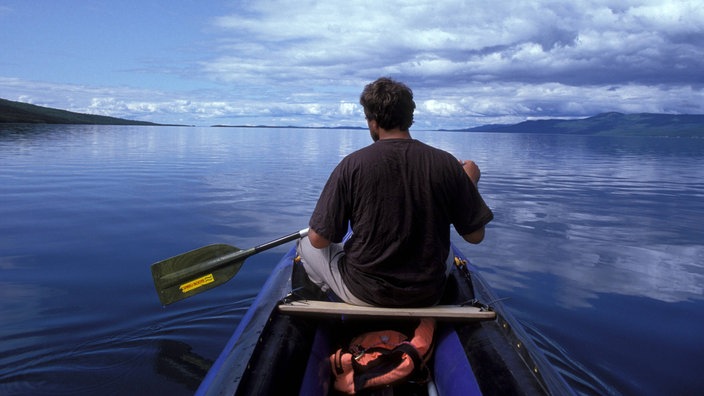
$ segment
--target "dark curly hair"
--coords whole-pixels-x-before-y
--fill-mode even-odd
[[[408,131],[413,122],[413,114],[415,107],[412,90],[404,84],[386,77],[382,77],[371,83],[366,85],[360,97],[360,103],[363,107],[366,119],[369,120],[375,120],[381,128],[388,130],[398,128],[403,131]]]

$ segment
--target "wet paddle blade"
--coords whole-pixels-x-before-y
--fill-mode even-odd
[[[156,289],[162,304],[167,305],[214,288],[228,281],[238,272],[245,260],[252,253],[224,244],[217,244],[203,247],[156,263],[151,266],[152,275]]]

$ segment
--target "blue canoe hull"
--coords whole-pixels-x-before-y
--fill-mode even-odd
[[[276,309],[277,304],[290,294],[295,285],[300,285],[301,271],[294,271],[295,249],[291,249],[279,262],[199,387],[196,395],[332,395],[331,372],[328,357],[333,352],[334,338],[339,332],[338,323],[284,315]],[[486,322],[458,323],[439,323],[436,335],[436,349],[432,363],[433,391],[440,395],[569,395],[574,393],[534,344],[519,324],[502,306],[493,293],[460,251],[453,246],[455,256],[467,263],[463,272],[457,266],[448,282],[450,299],[458,304],[473,300],[487,303],[492,302],[491,308],[497,312],[497,319]]]

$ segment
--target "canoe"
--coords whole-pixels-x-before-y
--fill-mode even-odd
[[[220,355],[210,368],[197,391],[196,395],[320,395],[337,394],[332,388],[332,373],[328,358],[334,351],[335,337],[341,333],[341,326],[350,325],[349,315],[336,312],[317,312],[301,315],[295,312],[285,312],[288,300],[325,300],[309,283],[299,264],[294,263],[295,248],[291,248],[278,263],[255,300],[242,319]],[[505,308],[465,256],[453,245],[456,263],[449,279],[443,307],[471,306],[478,316],[485,311],[491,317],[463,318],[438,318],[434,355],[430,363],[432,380],[415,394],[446,395],[564,395],[575,394],[520,324]],[[376,322],[401,320],[372,312],[371,316]],[[411,312],[410,316],[420,314]]]

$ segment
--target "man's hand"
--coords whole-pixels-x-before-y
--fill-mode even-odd
[[[461,163],[465,172],[468,176],[475,186],[477,186],[481,175],[481,171],[474,161],[470,160],[460,160],[460,164]]]
[[[470,160],[459,160],[465,172],[468,176],[475,186],[477,186],[480,178],[481,177],[481,173],[479,168],[474,161]],[[483,227],[471,233],[472,234],[463,235],[463,238],[468,242],[473,244],[477,244],[481,242],[484,238],[485,228]]]

